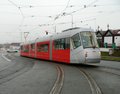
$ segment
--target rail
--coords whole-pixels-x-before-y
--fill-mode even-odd
[[[57,65],[56,68],[58,73],[57,78],[52,89],[51,88],[50,94],[60,94],[60,92],[62,88],[64,80],[64,72],[61,66]]]
[[[90,74],[85,70],[82,68],[78,68],[83,75],[87,80],[90,86],[92,94],[102,94],[102,92],[97,84]]]

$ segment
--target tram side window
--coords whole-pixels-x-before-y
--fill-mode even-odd
[[[55,49],[59,49],[60,47],[59,48],[60,44],[59,46],[60,40],[61,39],[56,39],[58,40],[54,40],[54,47]]]
[[[79,47],[80,45],[81,47],[81,42],[80,38],[79,33],[76,34],[71,37],[73,43],[73,47],[74,49]]]
[[[35,44],[31,44],[31,50],[35,50]]]
[[[24,45],[20,46],[21,51],[23,51],[23,46]]]
[[[70,48],[70,38],[64,38],[60,39],[54,40],[54,48],[57,50],[62,49],[62,50]]]
[[[69,49],[70,47],[70,38],[66,38],[66,49]]]
[[[24,45],[23,50],[25,52],[29,52],[29,45]]]
[[[48,44],[42,44],[37,46],[38,50],[38,52],[48,52],[48,47],[49,49]]]

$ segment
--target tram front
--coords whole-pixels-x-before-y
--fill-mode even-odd
[[[100,50],[98,46],[97,40],[95,32],[88,32],[90,31],[86,32],[87,31],[83,32],[80,32],[81,40],[84,52],[85,60],[84,64],[85,63],[92,64],[100,63],[101,58],[101,54]]]

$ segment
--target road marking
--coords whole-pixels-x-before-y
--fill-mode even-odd
[[[4,56],[6,55],[2,54],[2,57],[9,62],[11,62],[11,60]]]

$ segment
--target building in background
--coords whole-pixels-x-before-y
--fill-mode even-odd
[[[97,30],[96,34],[99,46],[101,47],[110,48],[120,48],[120,29],[114,30],[109,29],[105,31],[99,30],[98,28],[98,32]]]

